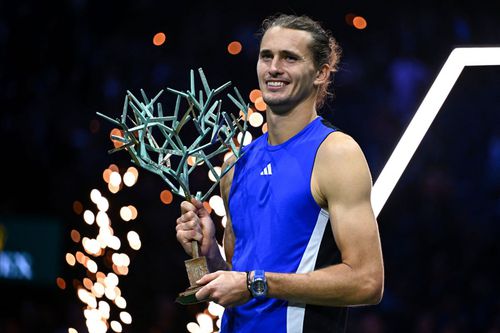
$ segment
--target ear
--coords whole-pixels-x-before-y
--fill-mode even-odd
[[[325,65],[322,65],[318,71],[317,70],[316,77],[314,83],[316,85],[321,85],[328,81],[330,77],[331,72],[330,70],[330,66],[327,64],[323,64]]]

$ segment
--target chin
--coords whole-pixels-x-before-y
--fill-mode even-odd
[[[269,105],[268,103],[268,108],[271,113],[279,116],[288,114],[291,110],[292,109],[283,104]]]

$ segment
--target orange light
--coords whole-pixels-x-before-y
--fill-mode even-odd
[[[102,176],[103,180],[107,183],[109,183],[111,173],[113,172],[112,170],[108,168],[103,171]]]
[[[60,277],[59,276],[56,280],[56,283],[59,288],[63,290],[66,289],[66,283],[64,279]]]
[[[115,164],[111,164],[108,166],[108,170],[109,169],[112,171],[119,172],[119,169],[117,165]]]
[[[163,190],[160,194],[160,198],[163,203],[167,205],[171,203],[173,200],[173,195],[171,191],[167,190]]]
[[[79,232],[80,231],[78,231],[74,229],[71,232],[71,237],[72,241],[76,243],[80,242],[81,236]]]
[[[267,123],[264,123],[262,126],[262,132],[265,133],[268,131],[268,127]]]
[[[138,178],[138,170],[134,167],[132,166],[128,168],[127,171],[131,173],[136,177],[134,178]]]
[[[83,279],[83,285],[89,290],[91,290],[93,285],[93,283],[90,279],[86,277],[86,278]]]
[[[155,34],[153,38],[153,44],[156,46],[160,46],[164,44],[166,40],[166,35],[162,32],[158,32],[160,33]]]
[[[367,26],[367,22],[364,18],[360,16],[355,16],[357,17],[354,17],[352,22],[353,22],[354,27],[360,30],[362,30],[366,28]]]
[[[229,43],[227,49],[230,54],[235,55],[239,54],[241,52],[242,48],[242,47],[241,43],[237,41],[232,41],[234,42]]]
[[[259,111],[265,111],[267,106],[262,97],[258,97],[255,102],[255,108]]]
[[[211,207],[207,201],[204,201],[203,204],[204,208],[208,211],[209,215],[212,211],[212,208]]]
[[[132,220],[136,219],[138,215],[138,211],[137,211],[136,207],[132,206],[134,205],[129,205],[128,207],[130,210],[132,214],[131,219]]]
[[[73,202],[73,211],[78,215],[82,214],[83,210],[83,206],[81,202],[77,200]]]
[[[193,156],[188,156],[187,161],[188,165],[191,166],[195,165],[196,161],[196,158]]]
[[[99,281],[103,281],[105,279],[106,275],[102,272],[100,272],[100,271],[96,273],[96,280]]]
[[[85,256],[81,251],[77,251],[76,255],[75,256],[77,261],[81,264],[83,264],[85,260]]]
[[[113,264],[113,270],[114,270],[116,274],[121,275],[127,275],[129,271],[128,267],[124,266],[117,266]],[[116,266],[116,270],[115,268]]]
[[[120,137],[124,138],[123,137],[123,132],[119,129],[115,128],[111,130],[110,134],[110,138],[113,143],[114,147],[117,148],[123,146],[123,142],[121,142],[112,138],[112,135]]]
[[[356,15],[352,13],[349,13],[345,15],[345,21],[348,25],[353,26],[353,20],[356,16]]]
[[[257,98],[261,97],[262,96],[262,92],[258,89],[254,89],[250,92],[249,97],[250,101],[253,103],[255,103]]]

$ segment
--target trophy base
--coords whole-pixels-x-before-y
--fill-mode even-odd
[[[183,305],[187,305],[200,303],[208,301],[207,299],[199,300],[197,299],[195,295],[197,291],[201,289],[204,286],[191,286],[183,292],[179,294],[175,301]]]

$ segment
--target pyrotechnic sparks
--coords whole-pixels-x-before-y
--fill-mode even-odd
[[[92,189],[89,194],[91,206],[84,209],[82,203],[73,204],[75,213],[82,216],[81,230],[72,229],[71,236],[72,241],[80,248],[73,253],[65,253],[66,263],[72,267],[78,266],[77,263],[86,270],[85,277],[80,280],[76,278],[74,285],[78,299],[83,303],[83,314],[88,331],[94,333],[107,332],[111,330],[115,332],[123,332],[124,326],[132,324],[132,315],[126,311],[127,302],[119,285],[120,277],[128,274],[131,261],[128,253],[141,249],[141,240],[139,235],[135,230],[130,230],[124,235],[115,234],[114,226],[121,223],[130,227],[130,223],[138,217],[138,212],[135,206],[127,205],[120,208],[118,218],[109,216],[111,201],[97,189]],[[117,193],[126,186],[131,187],[136,184],[138,176],[137,168],[129,167],[122,175],[116,165],[110,165],[103,173],[103,180],[107,183],[108,189],[111,193]],[[66,287],[63,279],[57,283],[62,290]],[[77,333],[77,329],[69,328],[68,332]]]

